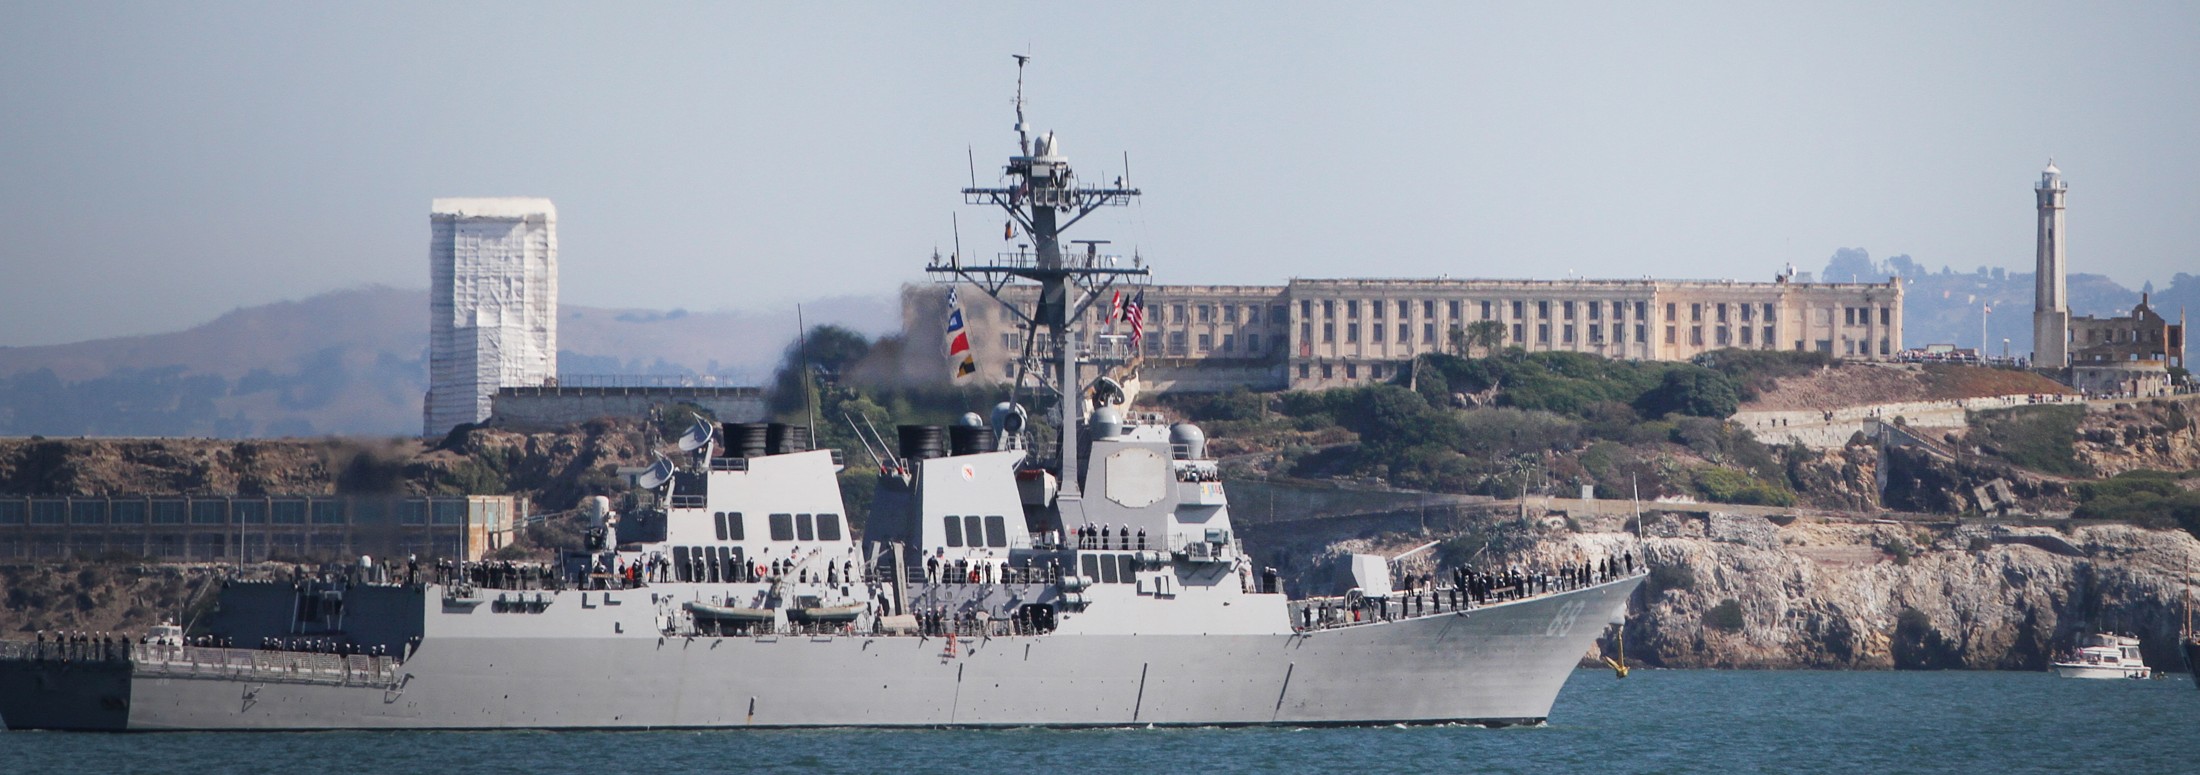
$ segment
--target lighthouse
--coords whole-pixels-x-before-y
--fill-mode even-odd
[[[2064,203],[2067,186],[2051,159],[2035,188],[2037,207],[2037,229],[2033,361],[2035,367],[2060,369],[2068,366],[2069,317],[2064,244]]]

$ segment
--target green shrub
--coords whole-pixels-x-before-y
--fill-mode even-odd
[[[2188,476],[2159,471],[2140,470],[2127,472],[2109,479],[2078,484],[2074,490],[2081,504],[2073,511],[2073,517],[2120,521],[2155,529],[2183,528],[2200,537],[2200,491],[2186,490],[2178,481]]]
[[[1722,418],[1732,415],[1740,405],[1739,392],[1731,379],[1716,371],[1692,365],[1676,367],[1664,372],[1657,388],[1641,393],[1632,404],[1637,412],[1646,417],[1660,417],[1673,414],[1712,418]]]
[[[1794,504],[1794,494],[1783,486],[1768,483],[1739,470],[1726,468],[1701,468],[1693,472],[1694,485],[1699,494],[1706,499],[1714,502],[1747,505],[1790,506]]]
[[[1724,349],[1704,353],[1693,359],[1694,364],[1713,369],[1728,377],[1736,386],[1741,400],[1748,401],[1771,389],[1779,378],[1804,374],[1820,369],[1835,366],[1838,361],[1828,352]]]
[[[2089,476],[2092,471],[2074,454],[2077,429],[2086,412],[2083,406],[2029,406],[2009,409],[1972,413],[1970,440],[1992,453],[2016,465],[2048,473],[2066,476]]]

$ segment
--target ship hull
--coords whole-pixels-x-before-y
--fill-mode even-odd
[[[0,718],[9,728],[167,730],[675,728],[854,726],[928,727],[1441,723],[1515,724],[1541,722],[1581,655],[1625,605],[1640,576],[1593,587],[1467,611],[1299,634],[1051,635],[952,642],[944,638],[835,636],[667,637],[606,634],[602,637],[432,637],[384,683],[293,681],[109,671],[96,681],[55,674],[28,682],[8,671]],[[106,713],[50,711],[102,705]]]
[[[2086,679],[2145,679],[2151,677],[2151,669],[2144,666],[2118,666],[2056,663],[2052,668],[2059,677]]]
[[[2200,649],[2200,639],[2189,637],[2180,640],[2180,650],[2187,672],[2194,677],[2193,681],[2195,688],[2200,688],[2200,666]]]

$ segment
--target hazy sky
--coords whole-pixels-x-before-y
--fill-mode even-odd
[[[2072,271],[2103,272],[2129,285],[2200,270],[2200,3],[1590,4],[1377,3],[711,4],[0,2],[0,346],[181,329],[230,309],[368,283],[425,287],[429,200],[438,196],[540,195],[557,202],[564,302],[700,310],[773,307],[820,296],[891,293],[951,242],[950,215],[959,211],[966,253],[999,251],[1002,217],[959,204],[973,147],[981,182],[991,182],[1011,149],[1012,51],[1034,54],[1027,90],[1033,124],[1052,130],[1087,180],[1112,179],[1127,152],[1142,204],[1094,216],[1071,233],[1143,252],[1162,283],[1278,283],[1292,276],[1768,278],[1784,262],[1815,271],[1843,245],[1958,268],[2031,266],[2033,181],[2051,155],[2067,174]]]

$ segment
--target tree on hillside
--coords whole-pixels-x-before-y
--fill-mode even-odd
[[[1690,365],[1671,369],[1665,373],[1658,387],[1644,393],[1635,400],[1634,407],[1645,418],[1656,418],[1675,413],[1697,417],[1724,418],[1733,414],[1739,407],[1739,393],[1732,379],[1711,369]]]
[[[871,351],[872,343],[864,335],[836,325],[822,324],[811,328],[805,337],[789,344],[774,377],[768,405],[773,414],[782,414],[802,410],[806,404],[803,365],[829,382],[835,381],[845,368],[864,358]]]
[[[1871,281],[1879,276],[1879,269],[1870,258],[1867,250],[1860,248],[1840,248],[1833,255],[1820,278],[1823,282],[1862,282]]]
[[[1485,320],[1471,323],[1463,327],[1455,325],[1450,329],[1450,346],[1454,356],[1463,358],[1472,357],[1472,353],[1475,348],[1481,348],[1485,355],[1493,353],[1503,345],[1506,337],[1504,325],[1497,321]]]
[[[1506,343],[1506,328],[1502,323],[1492,320],[1484,320],[1468,325],[1468,337],[1470,344],[1481,347],[1486,355],[1494,352]]]

